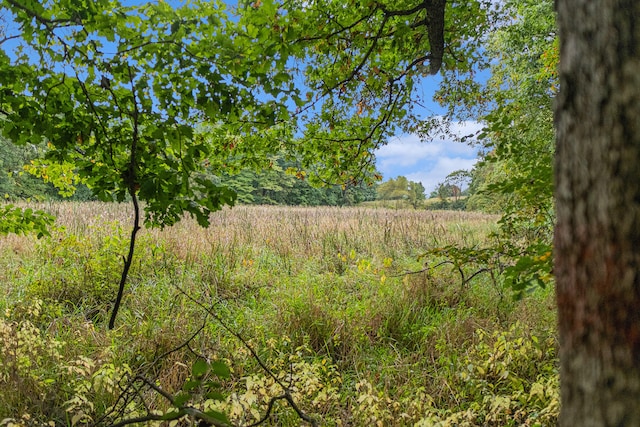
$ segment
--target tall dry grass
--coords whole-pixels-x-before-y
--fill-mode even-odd
[[[150,375],[169,392],[177,392],[189,375],[195,355],[226,360],[235,373],[223,387],[232,398],[224,409],[249,423],[256,420],[251,411],[265,411],[269,393],[278,391],[239,342],[181,292],[214,309],[221,318],[247,338],[279,376],[295,375],[294,384],[302,404],[328,425],[388,425],[406,414],[406,424],[467,413],[477,421],[489,414],[502,422],[514,407],[494,409],[479,390],[491,382],[481,372],[511,366],[509,360],[534,366],[513,379],[525,384],[537,382],[536,376],[550,380],[549,399],[553,397],[553,333],[553,312],[549,309],[550,293],[517,303],[483,276],[462,288],[456,272],[444,267],[407,275],[439,261],[419,257],[429,249],[448,245],[485,246],[496,227],[496,216],[467,212],[349,208],[319,208],[240,206],[214,213],[206,230],[189,218],[170,228],[142,230],[117,329],[106,331],[106,321],[130,232],[132,211],[128,204],[60,203],[39,206],[56,215],[59,229],[40,241],[30,236],[8,236],[0,239],[1,311],[5,312],[0,338],[15,348],[14,365],[22,352],[38,359],[38,367],[28,367],[17,376],[0,377],[0,386],[10,389],[26,374],[30,389],[0,397],[0,417],[19,418],[22,402],[40,393],[49,393],[51,406],[62,405],[62,411],[44,408],[38,418],[64,422],[65,414],[88,410],[89,405],[68,402],[81,397],[102,404],[102,411],[115,401],[114,389],[93,382],[96,375],[113,380],[128,369]],[[509,345],[517,334],[536,335],[540,346],[513,346],[519,353],[512,356],[492,347],[502,339]],[[190,346],[157,361],[157,356],[177,347],[204,323],[205,327]],[[283,407],[274,425],[298,425],[299,419]],[[27,333],[35,351],[23,348],[12,338]],[[156,395],[147,402],[152,408],[167,409],[167,403]],[[515,393],[504,384],[490,393]],[[491,357],[500,365],[484,366],[482,359]],[[460,376],[470,366],[477,366],[472,372]],[[30,307],[38,303],[37,315]]]
[[[488,232],[495,229],[496,216],[477,212],[377,209],[350,207],[312,207],[238,206],[233,208],[226,208],[211,215],[211,226],[205,229],[188,217],[175,226],[160,230],[146,230],[142,231],[156,239],[166,239],[177,254],[185,258],[194,253],[209,249],[214,241],[223,246],[233,243],[241,245],[268,246],[280,251],[286,251],[307,256],[318,256],[326,253],[328,243],[370,254],[392,251],[411,253],[437,246],[462,243],[479,245],[486,243]],[[33,207],[42,208],[58,217],[56,224],[66,227],[71,233],[82,234],[89,230],[93,233],[114,222],[120,223],[125,229],[132,221],[133,210],[129,204],[96,203],[60,203],[37,205]]]

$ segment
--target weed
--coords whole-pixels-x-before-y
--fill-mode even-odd
[[[59,216],[57,229],[50,238],[8,237],[0,241],[0,309],[0,388],[0,419],[19,424],[77,425],[113,422],[113,410],[129,378],[142,375],[169,393],[178,393],[189,380],[195,360],[225,360],[232,371],[229,378],[220,381],[221,396],[192,402],[201,410],[214,409],[225,412],[235,424],[259,421],[279,391],[273,378],[261,371],[249,352],[184,294],[203,304],[247,337],[277,378],[289,385],[299,405],[325,425],[553,425],[557,416],[557,360],[551,290],[516,301],[485,274],[461,286],[459,271],[444,267],[406,275],[442,261],[418,257],[434,247],[465,244],[485,246],[497,218],[476,213],[350,208],[237,207],[213,214],[210,229],[202,229],[189,219],[163,231],[143,229],[127,286],[118,329],[106,331],[106,322],[126,251],[130,210],[124,205],[59,203],[44,207]],[[290,406],[276,402],[268,420],[269,425],[298,425],[299,420]],[[144,394],[148,409],[162,413],[170,408],[165,398]],[[120,409],[125,417],[147,410],[134,398]]]

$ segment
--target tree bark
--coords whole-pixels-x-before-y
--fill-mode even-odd
[[[560,426],[640,426],[640,21],[640,3],[636,0],[557,0],[560,46],[560,91],[556,106],[557,150],[556,157],[556,186],[557,220],[555,236],[555,270],[557,282],[557,303],[559,312],[561,399]]]

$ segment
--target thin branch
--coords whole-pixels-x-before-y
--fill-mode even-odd
[[[137,50],[150,45],[154,45],[159,44],[159,45],[166,44],[172,44],[183,50],[188,53],[190,53],[183,44],[179,43],[174,40],[151,40],[140,44],[123,49],[117,51],[114,55],[120,56],[124,54],[129,53],[135,50]],[[196,59],[202,59],[200,58],[194,57]]]
[[[470,281],[478,275],[485,272],[492,272],[493,270],[485,267],[478,270],[466,279],[466,283],[463,284],[463,286],[470,282]]]
[[[151,365],[154,365],[162,359],[175,352],[181,349],[186,347],[195,354],[195,353],[189,346],[191,341],[195,339],[200,332],[206,327],[206,322],[208,315],[207,311],[202,324],[185,342],[176,347],[166,351],[160,355],[156,357]]]
[[[314,41],[326,39],[326,40],[348,31],[354,28],[359,24],[371,18],[380,10],[384,13],[384,18],[388,18],[396,16],[406,16],[414,14],[427,9],[427,0],[410,9],[404,10],[388,10],[383,5],[376,3],[370,13],[363,16],[352,23],[346,26],[341,25],[336,19],[331,19],[341,28],[329,33],[317,36],[303,38],[294,40],[294,42],[309,41]],[[379,39],[380,33],[374,37]]]
[[[331,38],[347,31],[355,27],[362,22],[369,19],[380,9],[378,5],[371,11],[371,13],[362,17],[351,24],[346,26],[343,26],[335,20],[336,24],[341,27],[340,29],[329,33],[318,36],[308,37],[304,37],[300,39],[293,40],[293,43],[299,42],[314,41],[327,39],[327,40]]]
[[[368,59],[377,45],[378,40],[386,26],[387,22],[389,18],[385,16],[369,48],[364,55],[357,66],[353,69],[349,76],[345,78],[331,87],[326,89],[326,93],[328,93],[348,82],[353,80],[355,78],[365,65]]]
[[[246,339],[238,332],[234,330],[223,321],[221,317],[216,314],[212,309],[205,306],[199,301],[191,296],[178,286],[175,287],[187,298],[198,306],[207,311],[224,329],[235,337],[242,343],[266,374],[272,378],[284,391],[285,398],[289,403],[292,408],[301,419],[309,423],[314,427],[319,426],[316,420],[308,415],[299,408],[292,396],[288,387],[284,385],[280,379],[269,369]]]
[[[59,82],[53,85],[48,88],[43,101],[42,102],[44,105],[46,111],[48,99],[51,93],[51,91],[57,87],[61,86],[65,84],[66,76],[64,73],[62,76],[62,80]]]
[[[428,8],[428,6],[431,2],[431,0],[424,0],[424,1],[410,9],[402,10],[387,10],[384,6],[380,5],[379,6],[383,11],[385,15],[389,17],[396,16],[407,16],[412,15]]]
[[[144,423],[150,421],[170,421],[174,418],[169,419],[164,415],[148,414],[148,415],[124,420],[110,425],[110,427],[122,427],[133,424]],[[180,417],[184,416],[184,414],[181,414]]]
[[[133,381],[137,380],[141,381],[145,384],[151,388],[167,400],[172,405],[176,407],[178,407],[179,406],[175,404],[175,400],[173,396],[154,383],[150,381],[146,378],[141,376],[136,376]]]
[[[177,412],[172,412],[162,415],[151,414],[141,417],[124,420],[111,426],[112,427],[119,427],[142,422],[156,420],[164,420],[169,421],[178,419],[188,415],[217,427],[229,427],[229,424],[222,422],[206,413],[199,410],[191,406],[185,405],[176,405],[175,398],[170,394],[152,382],[142,376],[138,376],[134,379],[142,382],[146,385],[165,398],[173,406],[177,408]]]
[[[262,418],[258,421],[252,424],[250,424],[246,427],[254,427],[259,425],[265,422],[270,416],[272,410],[276,401],[279,400],[287,399],[287,396],[283,394],[284,395],[279,395],[271,398],[269,401],[267,409],[265,413]]]
[[[115,324],[115,320],[122,300],[125,285],[133,259],[135,248],[136,235],[140,229],[140,210],[137,195],[137,160],[136,156],[138,148],[139,130],[139,118],[138,101],[136,96],[134,79],[130,65],[128,69],[133,99],[133,105],[134,111],[132,112],[133,128],[132,140],[130,150],[130,156],[127,173],[125,177],[128,185],[128,190],[131,197],[134,208],[134,223],[132,228],[128,255],[124,264],[118,291],[109,323],[108,328],[113,329]]]
[[[415,271],[409,271],[394,275],[388,276],[394,278],[423,273],[428,272],[429,270],[437,268],[447,264],[450,264],[457,268],[461,276],[461,286],[463,287],[469,283],[473,279],[480,274],[486,272],[493,274],[493,269],[488,267],[483,267],[476,271],[468,277],[465,277],[465,275],[461,265],[457,264],[450,260],[445,260],[433,266],[429,266],[423,269]]]
[[[408,271],[401,273],[393,275],[388,276],[394,278],[395,278],[424,273],[429,271],[430,269],[435,268],[440,265],[444,263],[445,262],[433,267],[427,267],[421,270],[413,271]]]
[[[123,420],[110,425],[113,427],[121,427],[133,424],[141,423],[149,421],[168,421],[177,420],[186,416],[190,416],[196,419],[203,421],[209,425],[217,427],[229,427],[229,424],[225,423],[198,409],[188,405],[180,405],[176,404],[175,397],[150,380],[138,374],[133,380],[132,383],[140,382],[153,390],[164,398],[174,407],[179,410],[175,412],[169,412],[161,415],[148,413],[147,415]]]
[[[96,423],[96,425],[101,425],[106,419],[110,417],[113,419],[113,415],[118,407],[122,408],[126,408],[131,400],[128,396],[132,394],[130,391],[134,388],[137,388],[132,392],[137,394],[142,404],[144,405],[147,412],[151,412],[147,404],[140,391],[140,389],[135,387],[135,379],[131,379],[125,387],[121,387],[121,391],[116,402],[110,411],[104,414]],[[145,374],[162,359],[175,352],[185,347],[188,347],[190,342],[194,340],[201,331],[205,328],[207,323],[208,313],[206,313],[201,326],[184,342],[176,347],[169,350],[156,357],[142,372],[138,377],[142,377]],[[122,410],[121,408],[120,416],[122,416]]]
[[[80,78],[78,74],[77,70],[74,69],[75,74],[76,78],[89,105],[90,109],[97,121],[108,143],[111,145],[113,144],[109,136],[110,132],[107,130],[107,126],[103,121],[101,116],[98,112],[86,86],[84,82]]]
[[[34,18],[39,22],[47,26],[48,28],[48,24],[57,24],[61,23],[66,24],[75,24],[80,25],[83,23],[78,16],[73,19],[68,18],[66,19],[55,19],[47,18],[43,16],[37,12],[31,9],[26,6],[21,2],[14,0],[6,0],[9,4],[18,9],[21,10]]]
[[[8,36],[0,40],[0,45],[7,41],[19,38],[21,37],[19,35],[15,35],[13,36]]]
[[[390,80],[391,83],[394,83],[399,80],[405,77],[409,72],[412,68],[419,64],[431,59],[431,55],[427,53],[427,55],[422,56],[415,59],[409,64],[407,66],[403,72],[396,77]]]
[[[280,381],[266,365],[250,344],[248,342],[240,333],[234,330],[219,316],[210,308],[207,307],[178,286],[174,285],[185,297],[198,306],[209,313],[209,315],[215,319],[225,330],[231,334],[243,344],[255,359],[264,372],[268,374],[275,382],[285,388]]]

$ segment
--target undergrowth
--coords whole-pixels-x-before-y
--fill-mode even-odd
[[[485,245],[496,218],[473,213],[352,209],[238,207],[215,214],[207,231],[188,221],[163,231],[143,230],[116,329],[108,332],[106,325],[127,244],[127,211],[120,205],[60,204],[48,206],[59,217],[60,228],[44,239],[10,236],[0,241],[2,282],[0,311],[0,425],[107,425],[145,414],[170,412],[171,404],[152,389],[135,389],[135,379],[143,377],[170,394],[186,393],[193,408],[223,412],[235,426],[258,422],[268,412],[267,425],[299,425],[301,420],[286,400],[271,401],[282,392],[279,382],[287,384],[298,406],[325,426],[405,425],[434,426],[554,425],[559,411],[555,321],[551,291],[542,290],[516,302],[502,285],[483,273],[463,284],[459,272],[436,259],[419,258],[428,249],[454,244]],[[215,380],[215,393],[196,388],[193,366],[202,359],[229,367],[229,375]],[[271,372],[265,372],[245,344],[227,331],[226,326],[241,334]]]

